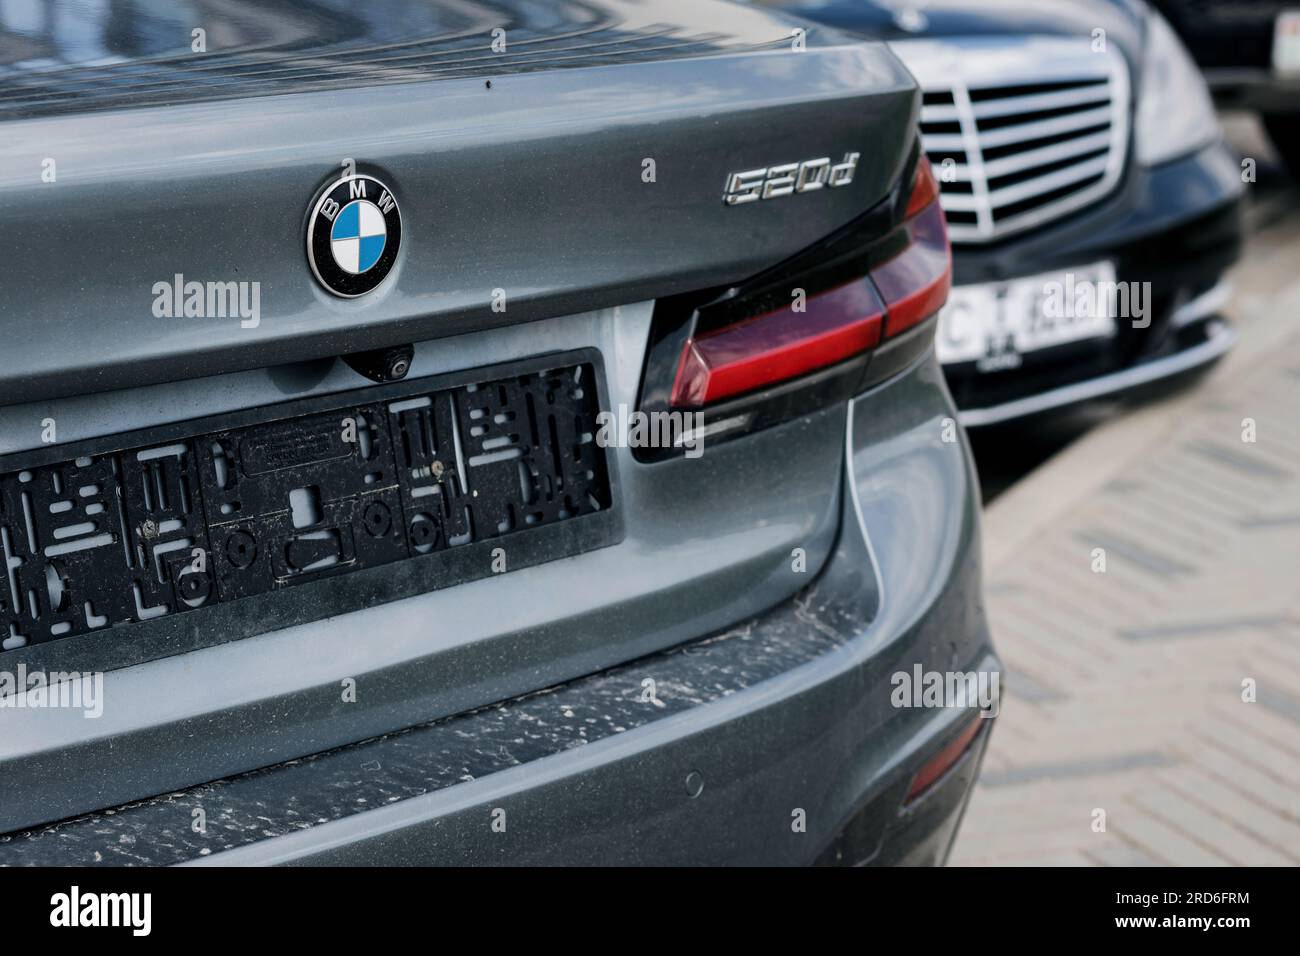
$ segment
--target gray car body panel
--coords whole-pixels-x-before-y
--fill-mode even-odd
[[[12,259],[0,300],[0,331],[10,344],[0,371],[0,455],[38,448],[44,418],[56,419],[60,443],[365,385],[336,355],[378,345],[415,342],[413,378],[583,347],[602,353],[610,405],[636,406],[655,298],[746,278],[808,246],[876,204],[905,167],[918,98],[912,81],[886,48],[813,29],[805,53],[784,48],[792,22],[760,11],[736,11],[748,23],[743,40],[669,58],[581,59],[551,69],[502,59],[489,87],[480,66],[443,75],[364,71],[355,87],[322,88],[302,79],[249,94],[178,95],[175,104],[89,98],[82,112],[67,103],[0,122],[0,187]],[[878,682],[888,666],[919,660],[975,666],[990,654],[977,600],[976,497],[965,445],[938,442],[952,409],[932,360],[858,402],[846,472],[846,403],[707,450],[703,457],[646,464],[615,448],[622,541],[599,551],[107,672],[103,716],[89,721],[77,710],[0,711],[0,832],[11,832],[272,768],[557,685],[569,685],[783,608],[829,566],[861,583],[875,548],[880,587],[844,591],[842,612],[861,621],[837,648],[728,697],[599,745],[615,765],[660,741],[665,762],[685,739],[713,746],[715,759],[762,762],[756,785],[789,771],[801,740],[833,724],[837,732],[800,756],[799,778],[830,792],[813,839],[782,858],[807,859],[887,778],[895,789],[917,757],[950,729],[954,715],[891,712]],[[308,203],[344,156],[390,183],[401,202],[406,239],[393,273],[373,295],[341,302],[314,285],[302,249]],[[861,150],[852,186],[732,208],[720,202],[728,172]],[[243,330],[237,320],[157,319],[150,312],[153,282],[186,279],[260,281],[261,325]],[[695,2],[670,8],[679,23],[720,25],[733,8]],[[714,844],[705,857],[758,860],[765,847]],[[634,781],[621,773],[590,793],[616,802]],[[352,859],[415,860],[363,840]],[[557,5],[553,31],[567,29],[564,10],[626,9],[614,4]],[[567,754],[543,757],[538,773],[567,776]],[[58,158],[58,182],[40,182],[41,157]],[[596,827],[556,853],[577,860]],[[574,828],[587,809],[576,799],[562,814]],[[506,289],[506,312],[490,309],[492,289]],[[641,180],[645,157],[656,159],[656,183]],[[751,48],[769,28],[782,48]],[[356,702],[344,701],[346,680],[356,681]]]
[[[425,340],[735,282],[795,253],[854,218],[885,194],[906,160],[917,97],[911,77],[883,45],[853,42],[824,27],[802,53],[791,50],[788,23],[761,11],[739,11],[748,39],[765,34],[770,46],[740,53],[721,43],[697,57],[612,65],[580,57],[560,70],[511,72],[519,51],[499,54],[493,80],[397,73],[401,83],[138,107],[126,96],[118,109],[26,116],[0,123],[0,195],[7,235],[0,331],[8,346],[0,374],[0,404],[202,376]],[[372,294],[341,301],[318,286],[306,267],[304,241],[309,205],[346,159],[390,185],[401,206],[405,237],[394,270]],[[741,206],[725,206],[720,198],[731,172],[859,151],[857,174],[848,186]],[[235,318],[158,318],[153,312],[156,284],[185,281],[259,283],[260,316],[255,328]],[[716,5],[678,7],[680,18],[721,23]],[[44,182],[45,159],[55,160],[56,180]],[[654,181],[643,179],[646,159],[654,162]]]
[[[829,551],[836,529],[843,407],[707,451],[700,457],[639,466],[628,449],[611,449],[619,467],[625,539],[617,546],[488,579],[106,673],[104,717],[86,721],[79,711],[15,710],[0,713],[7,730],[0,738],[0,768],[12,799],[0,806],[0,831],[201,782],[524,693],[675,644],[756,612],[794,592],[806,579],[791,572],[791,550],[802,547],[814,572]],[[417,372],[570,347],[596,345],[604,355],[611,403],[635,405],[649,320],[649,304],[464,337],[417,351]],[[341,681],[357,680],[357,703],[342,701]],[[783,462],[778,483],[756,462]],[[739,520],[732,503],[744,500],[753,518]],[[73,780],[57,771],[70,759],[80,768]]]
[[[815,860],[847,820],[865,813],[878,837],[877,862],[942,862],[987,736],[936,792],[903,809],[903,797],[915,766],[948,739],[971,711],[895,707],[890,674],[919,665],[931,670],[996,670],[979,600],[978,489],[964,443],[943,441],[944,423],[954,414],[932,355],[900,377],[855,401],[849,420],[834,416],[847,452],[841,466],[847,492],[837,500],[841,530],[831,558],[801,595],[726,631],[533,696],[249,775],[17,836],[0,847],[0,862],[272,864],[276,863],[807,863]],[[189,824],[197,808],[206,814],[208,834],[195,834]],[[806,811],[807,832],[790,827],[796,808]],[[685,787],[692,772],[704,782],[697,799]],[[494,811],[505,809],[506,832],[493,829]],[[644,697],[645,679],[658,679],[653,701]]]

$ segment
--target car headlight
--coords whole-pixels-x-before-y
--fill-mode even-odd
[[[1136,145],[1138,160],[1145,165],[1153,165],[1171,160],[1202,147],[1219,135],[1219,125],[1205,81],[1180,40],[1163,16],[1153,10],[1148,14],[1136,124]]]

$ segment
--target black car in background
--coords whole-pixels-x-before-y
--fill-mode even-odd
[[[1188,47],[1203,73],[1217,102],[1223,107],[1258,110],[1281,156],[1294,176],[1300,179],[1300,0],[1153,0]]]
[[[1229,349],[1235,334],[1219,313],[1229,292],[1223,274],[1239,255],[1242,181],[1238,159],[1225,144],[1204,81],[1168,24],[1141,0],[1044,0],[893,2],[889,0],[791,0],[778,4],[810,20],[887,40],[922,85],[921,132],[939,181],[954,250],[954,289],[942,316],[935,346],[966,426],[997,423],[1120,392],[1207,366]]]

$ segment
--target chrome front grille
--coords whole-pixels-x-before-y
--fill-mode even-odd
[[[955,40],[909,40],[892,44],[923,89],[921,128],[923,143],[941,183],[941,198],[953,242],[988,242],[1067,215],[1106,195],[1117,185],[1123,169],[1129,131],[1129,79],[1124,59],[1117,51],[1093,52],[1090,38],[979,38]]]

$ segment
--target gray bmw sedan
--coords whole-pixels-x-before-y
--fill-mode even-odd
[[[937,181],[918,143],[919,88],[889,48],[767,11],[712,2],[466,0],[456,4],[139,0],[26,18],[27,5],[0,6],[0,549],[0,864],[515,864],[940,863],[947,856],[996,714],[999,672],[980,598],[978,491],[965,438],[931,345],[952,267]]]

